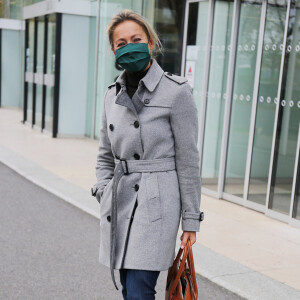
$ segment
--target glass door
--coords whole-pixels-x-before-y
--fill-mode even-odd
[[[256,68],[257,51],[259,32],[262,3],[256,0],[252,1],[242,0],[240,8],[239,24],[236,55],[235,68],[233,83],[233,95],[231,101],[231,114],[229,128],[229,135],[227,156],[225,177],[224,192],[242,198],[243,196],[249,134],[254,84]]]
[[[34,125],[40,128],[42,127],[42,113],[43,91],[43,85],[44,63],[44,43],[45,33],[44,35],[45,27],[45,21],[44,16],[38,18],[37,33],[37,48],[36,67],[36,71],[34,75],[34,81],[36,85],[35,109],[35,120]]]
[[[143,6],[145,1],[143,0],[136,1],[126,0],[122,1],[116,0],[101,0],[100,3],[101,16],[99,22],[99,35],[98,56],[97,71],[96,101],[95,105],[93,109],[97,112],[95,116],[94,127],[94,137],[99,139],[100,128],[101,122],[101,118],[103,102],[103,97],[108,85],[115,81],[118,76],[120,75],[121,71],[115,63],[115,58],[113,53],[110,49],[110,47],[105,30],[111,19],[116,13],[122,9],[126,8],[131,9],[139,13],[142,13]],[[147,1],[147,5],[151,5],[152,1]],[[104,73],[103,70],[107,70]]]
[[[267,196],[270,161],[276,108],[278,86],[280,78],[280,69],[283,47],[285,23],[287,8],[284,0],[278,1],[275,6],[273,2],[269,1],[267,5],[265,23],[261,65],[257,104],[256,111],[254,132],[250,172],[248,192],[248,200],[265,206]],[[274,36],[274,31],[277,34]]]
[[[44,76],[44,86],[46,94],[45,96],[45,100],[44,107],[45,105],[43,128],[44,129],[49,132],[52,132],[53,124],[53,118],[54,96],[54,91],[55,57],[56,23],[56,14],[52,14],[47,17],[47,38],[46,45],[47,49],[46,60],[46,68]]]
[[[33,78],[34,56],[34,37],[35,25],[35,21],[34,19],[26,20],[27,24],[26,28],[27,30],[27,43],[26,41],[27,46],[25,50],[26,65],[25,74],[25,83],[27,86],[27,91],[25,103],[26,101],[27,105],[28,106],[24,105],[24,109],[26,109],[26,116],[23,120],[27,123],[32,124],[33,96]]]
[[[186,36],[185,47],[184,52],[185,56],[183,60],[182,68],[184,72],[184,76],[187,78],[189,83],[193,89],[193,95],[196,102],[198,108],[199,120],[201,119],[201,112],[203,92],[203,82],[205,74],[205,65],[207,38],[207,33],[209,10],[209,1],[202,1],[200,2],[193,2],[187,4],[187,13],[188,17],[186,27]]]
[[[53,119],[54,110],[55,82],[55,66],[56,62],[55,58],[56,54],[57,14],[53,14],[49,15],[41,16],[34,19],[26,20],[26,41],[25,58],[26,58],[24,94],[24,121],[28,122],[42,131],[54,132]]]
[[[228,66],[230,50],[231,33],[233,14],[234,1],[217,0],[215,3],[212,41],[211,46],[210,65],[208,81],[207,102],[205,116],[202,163],[202,186],[216,192],[218,191],[218,184],[220,164],[220,160],[225,104],[226,98],[226,87],[228,71]]]
[[[273,149],[274,153],[270,183],[270,192],[268,206],[270,210],[289,216],[292,197],[292,192],[294,169],[297,151],[298,131],[300,120],[299,95],[300,95],[300,77],[297,71],[300,67],[300,0],[295,1],[291,1],[286,39],[285,58],[283,69],[283,74],[280,94],[280,98],[278,104],[274,147]]]

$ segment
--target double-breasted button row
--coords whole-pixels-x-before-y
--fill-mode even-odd
[[[136,128],[140,128],[138,127],[140,126],[139,121],[136,120],[134,123],[134,127]],[[110,123],[109,128],[112,132],[114,129],[114,125],[112,124],[111,125]]]

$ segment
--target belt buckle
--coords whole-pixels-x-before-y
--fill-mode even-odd
[[[123,162],[124,161],[125,162],[126,170],[124,170],[124,171],[124,175],[128,175],[129,174],[127,160],[120,158],[120,161]],[[122,166],[125,166],[123,164],[122,162]],[[124,169],[124,167],[122,168]]]

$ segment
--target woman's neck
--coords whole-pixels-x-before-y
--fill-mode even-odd
[[[133,94],[134,94],[138,86],[139,82],[147,73],[150,67],[149,67],[145,70],[144,70],[137,72],[131,72],[125,71],[126,75],[126,84],[127,92],[130,98],[132,98]]]

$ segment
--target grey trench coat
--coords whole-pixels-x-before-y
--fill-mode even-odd
[[[174,261],[176,240],[181,217],[182,231],[199,231],[201,216],[200,208],[201,186],[199,163],[199,153],[197,148],[198,130],[197,108],[193,97],[191,88],[185,78],[163,71],[155,59],[152,59],[152,64],[144,78],[139,83],[138,89],[131,100],[126,92],[125,71],[121,73],[116,82],[110,85],[105,93],[102,114],[102,122],[100,131],[99,150],[97,157],[96,172],[97,182],[92,188],[92,192],[100,203],[100,239],[99,262],[113,269],[125,268],[151,270],[167,270]],[[154,160],[173,160],[175,167],[165,171],[137,172],[122,176],[118,184],[116,192],[117,219],[115,257],[115,266],[110,266],[111,224],[114,174],[116,163],[121,158],[129,161]]]

